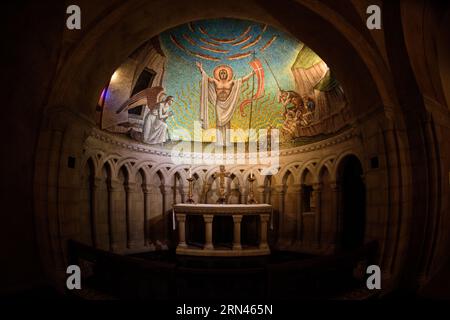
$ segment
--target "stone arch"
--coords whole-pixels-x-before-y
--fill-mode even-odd
[[[339,158],[337,165],[337,180],[339,184],[340,195],[339,204],[339,213],[338,238],[337,245],[344,250],[354,249],[362,245],[365,239],[367,226],[366,225],[367,220],[366,213],[366,190],[363,178],[364,170],[363,166],[359,158],[353,154],[349,153]]]
[[[112,154],[114,155],[108,155],[104,157],[99,160],[99,167],[101,168],[108,164],[111,176],[110,178],[115,178],[117,175],[117,163],[121,157],[121,156],[117,154]]]
[[[323,172],[323,170],[327,170],[330,175],[330,178],[334,179],[335,182],[336,180],[334,175],[333,177],[335,166],[335,161],[336,157],[335,155],[331,155],[331,156],[326,157],[320,161],[317,165],[318,175],[320,179],[320,176]]]
[[[137,177],[137,175],[139,175],[141,176],[142,186],[145,186],[147,184],[147,180],[148,178],[146,173],[144,167],[141,167],[136,170],[134,170],[132,171],[134,176]],[[137,182],[140,180],[135,178],[136,182]]]
[[[118,160],[117,164],[116,164],[118,168],[122,167],[123,165],[127,166],[128,173],[131,175],[133,174],[133,167],[136,165],[137,159],[132,157],[121,157],[120,160]]]
[[[85,166],[89,164],[88,163],[90,160],[92,163],[95,175],[97,175],[97,173],[99,166],[98,159],[96,156],[96,152],[87,152],[83,155],[80,166],[82,173],[84,169],[85,171]]]
[[[168,174],[168,170],[166,169],[167,165],[165,164],[161,164],[151,168],[149,171],[149,176],[151,177],[157,174],[160,179],[162,185],[166,185],[167,182],[170,181]]]
[[[178,165],[173,167],[169,170],[167,174],[170,180],[171,178],[177,174],[178,174],[181,180],[182,186],[185,186],[187,183],[188,173],[189,167],[185,167],[187,166],[183,164],[182,165]]]
[[[98,172],[101,176],[104,170],[105,170],[107,174],[107,180],[111,180],[114,176],[115,178],[114,164],[110,161],[102,161],[98,171]],[[104,175],[103,176],[104,178]]]
[[[135,164],[132,168],[132,174],[134,175],[138,174],[139,171],[142,171],[145,176],[145,181],[148,181],[150,176],[150,168],[152,164],[152,163],[147,160],[143,160],[135,163]]]
[[[240,172],[235,170],[234,171],[230,173],[230,175],[228,179],[226,179],[227,191],[227,202],[230,203],[234,204],[245,203],[242,198],[243,193],[242,195],[243,188],[247,185],[243,184],[243,180]]]
[[[255,179],[255,183],[254,181],[255,187],[262,186],[264,185],[264,180],[265,176],[261,175],[259,169],[262,169],[256,166],[254,166],[250,169],[245,169],[245,170],[242,174],[242,180],[246,182],[252,171],[253,172],[253,176]]]
[[[184,199],[185,195],[184,194],[184,187],[186,184],[185,180],[183,179],[182,174],[185,173],[184,170],[173,170],[169,171],[170,181],[173,181],[174,194],[173,195],[173,203],[182,203]]]
[[[132,165],[131,164],[128,160],[119,160],[116,165],[117,170],[116,173],[116,177],[118,176],[121,170],[123,170],[123,172],[125,175],[126,181],[124,182],[128,183],[130,182],[134,182],[135,175],[133,175]]]
[[[368,168],[364,165],[364,161],[362,161],[362,158],[360,154],[354,150],[346,150],[338,155],[336,158],[332,173],[334,177],[336,177],[335,181],[339,182],[339,175],[338,171],[343,160],[347,157],[352,156],[356,157],[361,164],[363,171],[363,172],[367,172]]]
[[[289,165],[285,167],[280,173],[282,184],[285,185],[286,183],[286,181],[289,175],[291,175],[295,182],[298,183],[299,183],[299,174],[298,169],[291,165]]]
[[[234,175],[236,179],[237,179],[240,186],[245,186],[245,181],[243,173],[239,170],[244,169],[245,169],[245,166],[234,166],[229,169],[229,172]]]
[[[318,183],[323,183],[323,182],[322,178],[324,174],[332,175],[331,174],[330,165],[325,162],[325,163],[321,164],[323,165],[318,166],[317,171],[317,179]]]
[[[316,166],[313,165],[314,161],[314,160],[310,161],[309,161],[303,165],[300,169],[300,175],[299,173],[300,180],[300,184],[305,184],[305,178],[308,173],[310,174],[313,180],[311,183],[318,182],[317,170]]]
[[[287,181],[290,177],[291,179],[295,177],[294,173],[289,169],[287,167],[285,171],[284,169],[280,174],[281,178],[281,183],[284,187],[289,182]],[[282,176],[281,174],[282,172]]]
[[[91,176],[92,174],[94,178],[97,170],[96,166],[96,162],[94,158],[90,157],[89,157],[82,163],[81,168],[83,173],[82,174],[83,177],[86,177],[85,172],[88,171]]]

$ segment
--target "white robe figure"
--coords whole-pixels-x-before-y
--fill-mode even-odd
[[[216,119],[216,143],[219,145],[225,145],[229,144],[230,140],[229,132],[231,119],[236,108],[242,82],[249,78],[249,76],[235,80],[231,79],[232,75],[231,67],[226,66],[218,66],[214,71],[214,78],[210,78],[202,68],[200,70],[202,75],[200,103],[200,119],[202,122],[202,129],[209,129],[208,112],[208,102],[212,103],[215,107]],[[228,74],[227,83],[231,86],[228,96],[224,99],[218,99],[217,94],[218,87],[216,83],[220,83],[220,78],[216,75],[220,72],[220,68],[227,68]]]
[[[133,137],[134,138],[148,144],[154,144],[163,143],[169,140],[168,126],[165,121],[172,114],[169,110],[172,99],[167,100],[162,102],[157,103],[147,114],[144,119],[143,129],[142,133],[134,132]]]

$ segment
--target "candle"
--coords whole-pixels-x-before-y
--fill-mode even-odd
[[[192,167],[189,167],[189,178],[192,178]]]
[[[251,170],[251,174],[250,176],[253,180],[253,170]]]

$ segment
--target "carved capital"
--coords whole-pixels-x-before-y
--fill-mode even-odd
[[[186,214],[176,214],[176,218],[178,222],[185,222],[186,220]]]
[[[340,184],[336,181],[331,181],[329,184],[331,189],[333,190],[331,191],[338,191],[340,187]]]
[[[134,182],[129,182],[125,185],[125,189],[127,193],[134,193],[138,192],[138,184]]]
[[[313,186],[313,190],[317,192],[320,192],[322,189],[323,184],[321,183],[314,183]]]
[[[212,223],[213,221],[214,215],[205,215],[207,214],[203,215],[204,222],[207,223]]]
[[[104,184],[105,182],[104,178],[100,177],[94,177],[92,180],[93,186],[94,188],[98,188]]]
[[[116,179],[110,179],[108,182],[108,190],[112,192],[114,192],[118,191],[123,188],[123,183],[120,181]]]
[[[302,184],[295,184],[289,187],[289,191],[295,193],[299,193],[301,192],[303,187]]]
[[[232,216],[233,218],[233,222],[236,223],[241,223],[243,216],[244,215],[234,215]]]
[[[261,185],[260,185],[256,187],[256,190],[260,193],[264,193],[265,191],[265,186]]]
[[[156,193],[156,191],[158,187],[152,184],[145,184],[142,186],[144,194],[152,194]]]
[[[169,193],[173,192],[173,186],[162,185],[161,188],[160,186],[162,192],[164,193],[162,194],[171,194]]]
[[[273,187],[273,189],[275,192],[276,193],[280,194],[284,194],[286,190],[286,186],[284,185],[277,185]]]

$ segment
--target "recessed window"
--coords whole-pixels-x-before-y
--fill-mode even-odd
[[[153,70],[147,68],[142,71],[133,89],[131,96],[132,96],[149,87],[151,87],[152,84],[156,74]],[[137,107],[129,109],[127,113],[134,115],[141,116],[143,111],[143,105]]]
[[[155,77],[156,73],[152,70],[147,68],[142,71],[135,85],[131,94],[131,96],[135,95],[137,93],[151,86]]]

